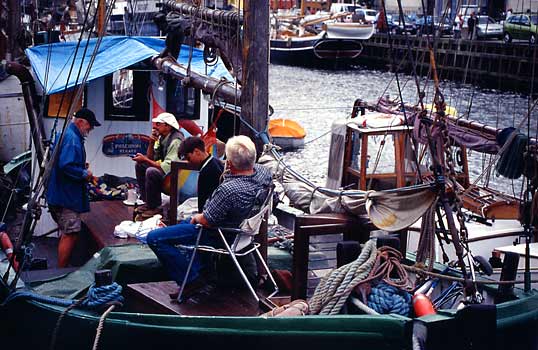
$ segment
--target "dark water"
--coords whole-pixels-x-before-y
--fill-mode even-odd
[[[284,154],[287,162],[317,184],[325,185],[329,152],[330,134],[322,135],[328,132],[333,121],[338,118],[345,118],[350,114],[353,103],[357,98],[374,102],[380,96],[388,94],[393,98],[399,95],[394,73],[359,68],[344,70],[327,70],[271,64],[269,70],[269,86],[270,94],[269,101],[274,110],[273,118],[289,118],[298,121],[307,132],[305,149],[294,152]],[[453,82],[442,82],[441,87],[447,104],[456,108],[459,114],[469,112],[469,118],[491,126],[505,127],[516,126],[522,122],[526,131],[526,118],[529,101],[528,96],[513,93],[479,89],[473,86],[460,84]],[[417,102],[416,84],[410,75],[398,75],[404,101],[413,104]],[[514,182],[492,175],[490,184],[508,193],[515,193],[518,197],[521,186],[519,181]],[[489,159],[477,153],[470,153],[470,170],[471,178],[478,176]],[[433,84],[430,80],[425,89],[427,95],[425,102],[430,103],[433,95]],[[537,130],[536,123],[538,112],[532,112],[531,136],[535,136]],[[426,80],[422,79],[420,83],[423,88]]]

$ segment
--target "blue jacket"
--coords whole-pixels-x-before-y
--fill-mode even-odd
[[[86,155],[84,147],[84,138],[78,129],[75,124],[71,123],[66,129],[60,152],[56,163],[52,169],[47,192],[47,204],[67,208],[79,213],[89,212],[89,201],[86,178],[88,173],[85,167],[86,159]]]

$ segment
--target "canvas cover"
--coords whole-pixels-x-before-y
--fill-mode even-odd
[[[64,42],[35,46],[27,49],[26,53],[30,61],[33,70],[46,95],[57,93],[69,88],[76,86],[78,72],[81,68],[81,74],[78,80],[80,82],[90,64],[91,58],[99,39],[95,38],[89,40],[87,49],[85,49],[87,41],[83,39],[75,57],[77,42]],[[89,81],[108,75],[120,69],[125,68],[159,54],[165,48],[165,40],[149,37],[105,36],[98,47],[95,59],[88,77]],[[215,66],[206,66],[203,57],[203,51],[194,47],[191,65],[192,71],[218,79],[223,78],[233,82],[232,77],[220,59]],[[190,47],[183,45],[178,62],[184,65],[188,64]],[[74,58],[75,62],[70,77],[69,72]],[[50,50],[50,61],[47,60]]]

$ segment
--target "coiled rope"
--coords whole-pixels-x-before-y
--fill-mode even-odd
[[[409,316],[411,298],[410,294],[403,290],[383,282],[372,288],[368,298],[368,306],[380,314],[390,314],[388,313],[398,314],[404,316]]]
[[[344,265],[333,271],[322,279],[316,289],[314,295],[310,300],[310,314],[331,315],[338,314],[354,287],[367,278],[374,266],[377,254],[376,245],[376,239],[367,241],[358,258],[354,262]]]

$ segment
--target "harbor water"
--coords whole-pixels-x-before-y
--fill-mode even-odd
[[[271,64],[269,70],[269,103],[274,109],[273,118],[289,118],[298,122],[306,129],[305,148],[297,151],[285,153],[284,157],[287,163],[318,185],[325,185],[329,155],[330,127],[334,120],[349,117],[353,103],[357,98],[372,102],[376,101],[379,97],[388,95],[396,99],[399,95],[398,82],[405,103],[417,104],[417,83],[411,75],[398,74],[398,80],[394,73],[360,68],[330,70]],[[529,96],[520,94],[481,89],[474,86],[443,80],[440,84],[447,105],[456,108],[459,116],[500,128],[521,126],[521,130],[526,134],[527,124],[526,118],[529,108]],[[511,181],[498,176],[493,173],[489,180],[490,186],[520,198],[521,181]],[[471,151],[469,155],[471,181],[480,175],[492,158]],[[433,98],[433,81],[424,79],[417,81],[426,94],[424,103],[431,103]],[[531,110],[531,136],[536,138],[538,111]],[[532,85],[529,80],[529,92]]]

